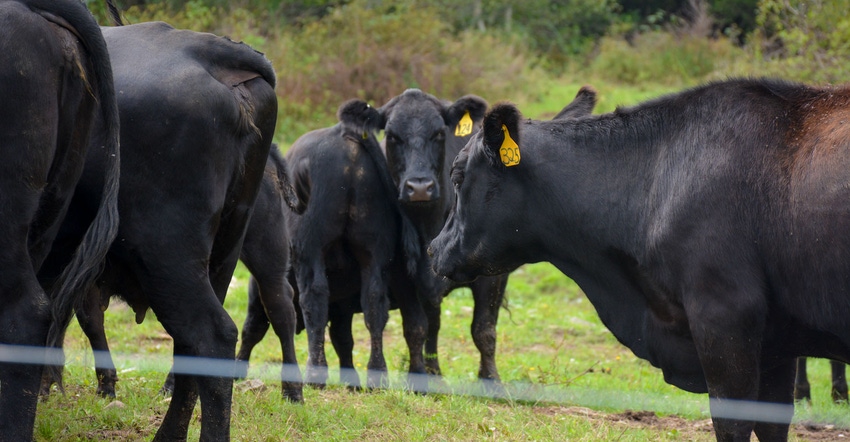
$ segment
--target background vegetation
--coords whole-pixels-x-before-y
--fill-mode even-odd
[[[509,99],[524,108],[549,100],[549,92],[557,84],[591,84],[600,89],[635,87],[651,90],[672,90],[732,75],[774,76],[815,83],[842,83],[850,65],[850,21],[845,0],[476,0],[465,2],[439,0],[116,0],[128,23],[162,19],[177,27],[225,35],[246,42],[266,54],[276,67],[279,79],[280,115],[277,140],[285,147],[306,131],[333,124],[337,105],[356,96],[379,106],[408,87],[416,87],[450,100],[472,92],[492,102]],[[103,24],[107,24],[103,0],[86,0]],[[560,98],[564,105],[572,96]]]
[[[512,100],[530,117],[548,118],[570,100],[582,84],[592,84],[599,92],[598,113],[703,82],[739,75],[770,75],[813,83],[843,83],[850,63],[850,23],[845,0],[477,0],[466,2],[443,0],[348,0],[118,0],[128,23],[163,19],[176,27],[227,35],[265,53],[277,68],[280,109],[277,138],[283,149],[306,131],[334,124],[337,105],[355,96],[379,105],[409,87],[417,87],[450,100],[471,92],[491,101]],[[524,266],[512,275],[507,292],[511,308],[502,311],[498,331],[498,364],[503,380],[517,391],[540,389],[546,400],[510,397],[501,401],[466,395],[412,395],[396,390],[352,394],[343,388],[305,389],[306,406],[282,402],[274,363],[280,363],[280,346],[271,334],[255,351],[249,378],[263,382],[238,384],[234,395],[233,440],[712,440],[706,396],[689,394],[664,383],[661,373],[620,345],[601,323],[577,286],[546,263]],[[138,327],[124,305],[117,302],[107,312],[108,333],[119,366],[118,402],[95,398],[90,348],[76,325],[68,333],[69,364],[65,395],[54,394],[40,405],[36,434],[38,440],[139,440],[152,438],[169,400],[157,394],[172,354],[170,339],[152,316]],[[444,303],[440,355],[448,386],[458,389],[475,379],[478,357],[469,335],[472,300],[468,291],[456,291]],[[850,426],[847,408],[829,403],[829,368],[823,360],[812,362],[813,403],[798,405],[791,440],[836,439]],[[385,335],[387,359],[398,388],[407,360],[398,313],[393,311]],[[240,326],[245,314],[247,272],[238,268],[225,306]],[[355,363],[362,368],[368,359],[367,333],[361,321],[356,321]],[[103,24],[108,24],[101,0],[91,0],[89,5]],[[298,335],[299,362],[305,363],[306,337]],[[201,417],[196,408],[190,439],[197,439]],[[330,365],[337,362],[329,348]]]

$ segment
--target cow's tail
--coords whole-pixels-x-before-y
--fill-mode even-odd
[[[124,26],[124,24],[119,10],[112,0],[107,0],[106,3],[107,9],[109,13],[110,18],[115,26]]]
[[[106,132],[105,145],[92,147],[105,149],[107,157],[103,190],[98,211],[77,249],[53,286],[51,310],[52,320],[48,334],[47,345],[61,348],[64,332],[71,319],[74,308],[79,304],[102,269],[106,253],[118,232],[118,196],[120,165],[119,138],[119,117],[113,82],[112,70],[106,44],[97,23],[83,4],[76,0],[58,2],[54,0],[29,0],[30,4],[63,18],[74,27],[89,55],[93,71],[89,77],[95,79],[96,87],[93,92],[96,96],[102,116],[103,127]]]
[[[294,212],[298,214],[303,214],[307,207],[306,202],[302,203],[301,199],[297,196],[295,190],[289,177],[288,167],[286,161],[281,154],[276,143],[272,143],[269,155],[269,160],[272,161],[275,167],[278,187],[288,207]]]
[[[406,268],[409,275],[414,276],[417,274],[419,262],[421,258],[422,249],[418,232],[416,228],[401,206],[396,196],[397,192],[396,187],[389,171],[385,156],[382,151],[376,137],[369,132],[366,136],[361,138],[361,144],[372,159],[380,176],[381,180],[389,199],[393,202],[401,221],[402,248],[406,259]]]

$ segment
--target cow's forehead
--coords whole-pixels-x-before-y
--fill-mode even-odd
[[[398,132],[405,132],[414,133],[420,130],[432,131],[445,125],[443,118],[443,105],[434,98],[424,94],[403,94],[387,116],[387,129]]]

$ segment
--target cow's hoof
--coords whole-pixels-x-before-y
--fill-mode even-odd
[[[303,392],[303,388],[302,384],[291,383],[284,382],[282,385],[282,394],[284,399],[292,403],[304,404]]]

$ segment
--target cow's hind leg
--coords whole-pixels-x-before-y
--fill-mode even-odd
[[[75,311],[78,321],[83,331],[90,342],[94,353],[97,388],[96,393],[102,397],[115,398],[115,385],[117,381],[117,372],[110,353],[104,327],[104,309],[108,304],[108,298],[104,301],[99,290],[92,288],[87,294],[82,308]]]
[[[363,309],[365,323],[370,336],[370,356],[367,367],[367,388],[385,388],[388,384],[387,367],[383,352],[383,332],[389,317],[389,302],[386,281],[384,277],[384,269],[373,262],[368,265],[362,266],[361,279],[362,283],[361,294],[361,305]]]
[[[252,271],[257,282],[255,289],[259,294],[264,313],[270,322],[280,342],[283,361],[281,375],[282,387],[282,393],[285,398],[293,402],[303,402],[303,382],[297,360],[294,341],[296,322],[296,314],[293,302],[293,290],[285,276],[285,268],[270,275],[259,271]]]
[[[236,373],[234,356],[237,337],[237,328],[224,309],[203,272],[174,264],[168,265],[162,260],[163,267],[159,268],[158,277],[138,278],[149,284],[151,307],[166,330],[174,340],[174,392],[169,407],[154,440],[185,440],[196,400],[200,397],[203,419],[200,440],[228,440],[233,377]],[[199,278],[189,278],[185,275],[199,275]]]
[[[270,323],[265,311],[256,279],[252,276],[249,281],[248,290],[248,304],[246,318],[243,324],[242,330],[241,341],[237,354],[236,359],[242,361],[248,362],[253,348],[263,339],[269,328]],[[241,377],[245,377],[246,373]]]
[[[353,314],[355,308],[349,300],[343,300],[338,303],[332,304],[329,309],[329,320],[330,324],[329,333],[330,339],[339,360],[340,374],[340,382],[352,389],[359,390],[361,386],[359,375],[354,367],[353,356],[354,341],[352,333]]]
[[[308,357],[305,370],[305,382],[318,387],[322,387],[327,383],[328,375],[328,368],[324,346],[325,342],[325,329],[328,323],[328,313],[330,293],[324,265],[320,257],[312,262],[294,266],[297,270],[296,279],[300,296],[299,302],[301,306],[308,343]]]
[[[846,364],[832,360],[830,361],[832,376],[832,387],[831,392],[833,401],[836,403],[848,403],[848,387],[846,379]]]
[[[43,365],[20,362],[22,356],[41,356],[46,354],[36,348],[44,345],[49,324],[46,297],[40,287],[31,268],[27,269],[22,267],[29,267],[29,259],[25,254],[15,263],[0,258],[0,266],[3,270],[0,281],[0,344],[9,348],[0,348],[0,356],[3,360],[0,367],[0,441],[22,441],[31,439],[41,381]]]

